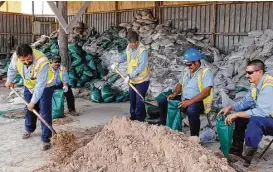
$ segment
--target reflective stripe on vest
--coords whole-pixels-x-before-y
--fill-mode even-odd
[[[135,53],[135,55],[134,59],[131,60],[131,52],[129,48],[129,46],[128,45],[126,51],[127,61],[127,74],[131,74],[134,70],[139,64],[139,58],[141,53],[145,50],[146,50],[142,43],[139,43],[139,45]],[[138,75],[131,79],[130,78],[130,82],[134,84],[138,84],[143,82],[147,80],[150,77],[151,73],[148,64],[147,64],[143,71],[138,74]]]
[[[273,77],[267,74],[266,75],[262,85],[262,89],[266,86],[272,86],[273,88]],[[257,89],[254,84],[251,84],[251,95],[253,99],[253,100],[257,101]],[[270,115],[273,119],[273,111]]]
[[[36,86],[37,81],[36,80],[39,73],[46,64],[50,64],[48,60],[43,53],[37,50],[33,49],[33,56],[36,62],[36,63],[31,65],[32,67],[30,77],[30,79],[25,79],[24,72],[24,65],[17,56],[15,57],[16,63],[16,65],[18,69],[19,74],[21,75],[24,81],[24,84],[27,88],[32,89]],[[47,86],[51,85],[55,78],[53,72],[50,70],[48,70],[47,82],[46,84]]]
[[[208,95],[204,100],[203,98],[203,102],[205,113],[206,114],[208,114],[210,111],[212,106],[213,98],[214,89],[212,87],[211,89],[209,97]],[[209,69],[207,68],[202,69],[202,67],[198,72],[198,78],[197,83],[198,81],[198,86],[200,93],[203,91],[203,87],[202,82],[203,77],[205,74]],[[184,83],[185,77],[187,73],[186,71],[183,76],[181,86],[182,84],[182,91],[184,87]]]

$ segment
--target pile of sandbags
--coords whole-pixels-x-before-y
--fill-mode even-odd
[[[149,11],[143,11],[136,14],[133,22],[127,23],[122,23],[118,26],[124,28],[119,30],[118,36],[121,38],[126,38],[128,30],[134,30],[139,34],[141,41],[146,47],[149,52],[149,63],[152,73],[151,83],[149,89],[149,94],[151,98],[156,97],[160,92],[169,90],[174,88],[184,68],[181,57],[185,49],[192,47],[198,47],[206,56],[206,60],[209,62],[213,61],[213,57],[220,52],[216,49],[209,46],[209,39],[202,36],[198,36],[190,32],[179,32],[178,30],[171,27],[171,21],[166,21],[165,23],[157,25],[157,22]],[[126,46],[123,47],[123,53],[116,47],[99,48],[93,44],[87,43],[87,45],[97,47],[94,51],[101,54],[100,59],[102,59],[102,65],[110,70],[111,63],[112,64],[119,61],[119,57],[124,53]],[[122,90],[128,90],[128,85],[123,84],[123,79],[121,78],[112,85],[118,87]],[[119,69],[123,75],[126,75],[126,62],[119,65]]]

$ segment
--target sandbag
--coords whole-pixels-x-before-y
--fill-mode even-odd
[[[181,101],[177,100],[170,100],[168,103],[168,108],[167,115],[166,126],[168,126],[170,128],[174,130],[182,131],[182,120],[184,116],[184,113],[182,116],[180,108],[178,106]]]
[[[93,102],[97,103],[101,103],[102,102],[101,91],[93,85],[91,85],[90,88],[90,100]]]
[[[105,99],[114,95],[116,93],[114,91],[109,84],[105,84],[101,89],[101,90],[102,99]]]
[[[221,150],[227,159],[229,156],[230,148],[232,143],[233,133],[234,127],[235,129],[235,124],[233,123],[230,125],[226,125],[224,121],[225,121],[225,116],[223,115],[218,115],[216,118],[216,127],[220,142],[221,148]]]
[[[94,61],[92,60],[90,60],[87,65],[93,70],[96,70],[96,65]]]
[[[121,102],[125,102],[129,100],[130,96],[129,97],[129,92],[127,91],[125,92],[120,94],[116,96],[115,101],[117,103]]]
[[[53,119],[60,118],[64,117],[64,91],[61,89],[56,89],[58,90],[54,90],[54,91],[52,99],[52,117]]]
[[[111,95],[113,96],[110,96],[104,99],[103,100],[104,103],[111,103],[115,101],[115,95]]]
[[[171,93],[172,95],[172,90],[169,90],[165,92],[161,92],[155,99],[157,102],[164,98],[167,98]]]
[[[119,75],[115,73],[113,73],[108,77],[110,78],[106,81],[110,84],[113,84],[118,78],[119,80]]]
[[[159,118],[160,114],[160,108],[156,106],[151,106],[147,108],[147,113],[150,117],[151,119],[155,119]]]

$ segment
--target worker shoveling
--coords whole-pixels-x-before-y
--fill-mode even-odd
[[[220,159],[214,155],[212,151],[204,148],[197,142],[192,139],[187,137],[182,133],[176,132],[162,126],[148,125],[148,124],[130,120],[125,117],[114,117],[103,129],[103,130],[94,137],[95,138],[85,146],[75,151],[73,155],[62,163],[55,163],[47,168],[43,168],[35,171],[52,171],[56,172],[61,171],[76,171],[80,172],[91,171],[124,171],[128,172],[161,171],[175,171],[196,172],[213,171],[217,172],[228,171],[230,172],[235,170],[228,166],[227,162],[224,158]]]

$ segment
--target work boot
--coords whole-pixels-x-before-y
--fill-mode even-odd
[[[234,141],[231,146],[230,149],[230,154],[231,154],[241,157],[242,156],[243,148],[243,142],[239,141]]]
[[[76,111],[69,111],[70,115],[75,116],[79,116],[79,112],[78,114]]]
[[[43,142],[42,150],[45,151],[51,148],[51,143],[47,142]]]
[[[27,131],[23,134],[22,139],[27,139],[31,136],[31,132],[27,132]]]
[[[249,147],[251,146],[244,145],[243,147],[243,151],[242,156],[245,161],[243,165],[246,167],[250,167],[249,166],[253,158],[255,153],[257,150],[257,148]]]

